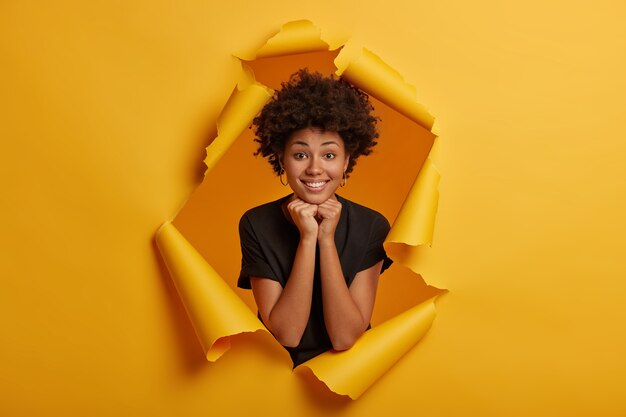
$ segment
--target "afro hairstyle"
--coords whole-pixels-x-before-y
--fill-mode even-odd
[[[372,115],[373,107],[369,100],[368,95],[341,78],[337,79],[333,76],[324,76],[317,72],[310,73],[305,67],[290,76],[289,81],[283,83],[252,123],[259,147],[255,154],[267,157],[276,175],[280,174],[281,168],[279,159],[292,133],[303,128],[313,128],[338,133],[344,142],[345,150],[350,157],[346,175],[352,172],[358,156],[369,155],[376,144],[376,140],[379,136],[376,127],[379,118]]]

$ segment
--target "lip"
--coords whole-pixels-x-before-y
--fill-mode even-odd
[[[313,192],[320,192],[324,190],[327,186],[330,181],[331,180],[324,180],[318,179],[312,180],[300,179],[301,184],[305,187],[306,190]],[[323,183],[323,185],[321,185],[314,187],[309,186],[308,184],[317,184],[319,183]]]

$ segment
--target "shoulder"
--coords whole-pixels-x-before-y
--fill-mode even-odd
[[[370,267],[383,260],[381,273],[391,265],[392,261],[386,254],[384,247],[384,242],[390,230],[390,225],[387,219],[379,212],[370,208],[343,198],[339,199],[346,211],[348,222],[348,237],[349,243],[344,253],[345,257],[353,257],[356,261],[356,267],[355,274]]]
[[[288,196],[252,208],[246,211],[241,217],[239,223],[239,230],[240,236],[254,237],[255,239],[259,239],[263,237],[269,238],[274,235],[280,234],[285,231],[289,224],[286,220],[283,213],[281,205],[284,200]]]
[[[380,213],[375,210],[339,196],[337,198],[342,204],[348,214],[351,222],[356,222],[365,225],[371,225],[377,228],[388,229],[390,228],[388,220]]]
[[[253,218],[267,214],[274,211],[278,206],[279,208],[283,198],[277,200],[265,203],[255,207],[249,209],[241,216],[244,217]]]
[[[277,217],[282,213],[281,204],[286,197],[283,197],[277,200],[265,203],[247,210],[240,218],[240,224],[247,222],[252,223],[263,220],[263,221],[267,221],[268,218]]]

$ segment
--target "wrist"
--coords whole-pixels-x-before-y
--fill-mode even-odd
[[[334,238],[334,234],[325,234],[323,235],[319,235],[317,239],[318,244],[321,246],[330,246],[330,245],[334,246],[335,244]]]
[[[315,246],[317,242],[317,239],[315,235],[309,234],[311,235],[301,235],[300,240],[300,244],[306,246]]]

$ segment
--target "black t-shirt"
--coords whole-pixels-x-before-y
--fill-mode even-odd
[[[271,279],[278,282],[284,288],[289,277],[299,241],[299,230],[284,215],[281,205],[290,195],[248,210],[240,219],[239,230],[242,254],[242,266],[238,282],[240,288],[251,289],[250,276]],[[383,243],[391,227],[385,217],[373,210],[337,196],[338,201],[342,204],[342,211],[335,233],[335,242],[346,283],[349,287],[357,273],[370,267],[383,260],[382,272],[390,266],[393,261],[385,254]],[[319,261],[319,249],[316,255],[311,311],[308,322],[299,345],[293,348],[286,347],[290,354],[295,367],[332,347],[324,322]]]

